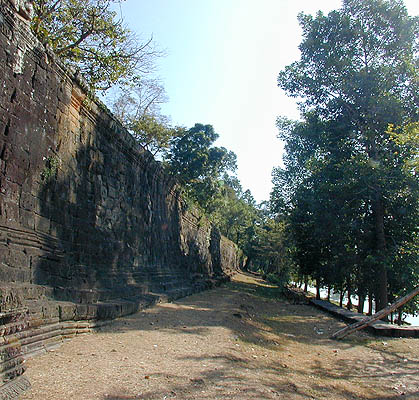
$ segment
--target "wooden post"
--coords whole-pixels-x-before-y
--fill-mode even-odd
[[[403,297],[399,299],[391,305],[380,311],[371,316],[364,318],[363,320],[350,325],[334,333],[330,338],[337,339],[341,339],[354,332],[364,328],[370,325],[374,322],[383,318],[403,305],[419,294],[419,286],[414,289],[414,290]]]

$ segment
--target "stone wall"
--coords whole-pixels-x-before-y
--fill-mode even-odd
[[[0,0],[0,276],[0,318],[5,317],[3,324],[11,326],[3,332],[3,339],[12,336],[18,339],[23,353],[35,352],[55,343],[64,337],[88,330],[99,320],[108,319],[133,312],[146,305],[162,299],[172,299],[206,288],[227,277],[241,262],[240,253],[235,245],[223,237],[205,221],[186,209],[173,180],[167,176],[149,152],[145,151],[100,103],[88,98],[82,84],[72,72],[65,68],[55,56],[44,49],[29,32],[27,23],[11,5],[10,0]],[[13,374],[4,374],[6,366],[0,372],[3,381],[7,382]]]

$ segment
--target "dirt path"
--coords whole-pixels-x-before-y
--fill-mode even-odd
[[[22,396],[22,400],[70,399],[74,400],[205,399],[372,399],[419,399],[419,339],[378,339],[360,332],[341,342],[331,341],[328,336],[344,324],[309,306],[292,304],[276,299],[276,289],[249,275],[238,274],[233,282],[215,290],[200,293],[170,304],[161,304],[140,313],[121,319],[93,334],[76,338],[56,350],[28,361],[27,376],[32,384],[32,390]]]

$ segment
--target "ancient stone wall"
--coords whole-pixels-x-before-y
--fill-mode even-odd
[[[5,336],[14,334],[20,341],[24,353],[33,352],[68,335],[89,329],[95,320],[112,318],[135,311],[146,305],[163,298],[176,298],[202,289],[227,276],[241,261],[238,249],[205,221],[187,210],[172,179],[165,174],[149,152],[145,151],[100,103],[88,98],[81,82],[55,56],[44,49],[29,32],[28,25],[8,0],[0,0],[0,314],[17,314]],[[10,374],[3,377],[6,382]]]

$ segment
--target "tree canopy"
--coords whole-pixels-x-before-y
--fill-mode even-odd
[[[114,6],[124,0],[34,0],[34,14],[31,25],[32,31],[45,46],[49,47],[66,63],[80,72],[92,91],[105,91],[112,87],[112,95],[105,99],[110,105],[114,113],[129,130],[137,141],[155,155],[168,148],[170,139],[179,134],[180,129],[171,126],[167,117],[160,113],[160,104],[167,101],[166,93],[160,81],[149,76],[154,70],[156,59],[164,54],[155,47],[152,37],[144,42],[126,26],[118,16]]]
[[[154,155],[162,155],[170,147],[171,139],[184,134],[184,129],[179,127],[172,127],[169,118],[161,113],[160,105],[167,101],[166,93],[160,81],[156,79],[138,79],[132,84],[123,87],[116,91],[111,102],[111,106],[114,113],[140,144]]]
[[[134,33],[125,26],[122,20],[117,18],[117,13],[112,10],[112,5],[118,3],[123,0],[36,0],[33,2],[34,8],[34,14],[31,25],[32,32],[46,46],[50,47],[64,62],[80,71],[82,75],[93,90],[105,90],[116,84],[124,85],[153,70],[156,57],[160,56],[162,52],[155,48],[152,38],[145,41],[140,40]]]
[[[389,133],[389,126],[414,127],[418,118],[417,97],[417,66],[416,41],[418,30],[418,19],[409,17],[402,1],[367,0],[344,0],[342,8],[325,15],[320,12],[314,17],[300,13],[299,21],[303,31],[303,39],[300,45],[301,58],[283,70],[278,76],[278,85],[291,96],[299,97],[303,121],[295,122],[279,119],[280,136],[286,143],[285,170],[274,170],[274,188],[271,200],[277,211],[288,212],[296,244],[296,257],[303,270],[318,279],[329,280],[351,287],[355,284],[360,292],[371,291],[377,302],[377,310],[387,306],[389,294],[397,292],[393,272],[403,267],[400,262],[400,250],[413,243],[417,234],[418,218],[418,183],[414,168],[406,168],[406,162],[414,157],[414,151],[406,134],[409,128],[400,128]],[[418,274],[411,272],[406,279],[413,279]]]
[[[209,212],[214,199],[219,190],[220,179],[225,172],[233,172],[237,169],[236,160],[236,155],[223,147],[217,147],[213,146],[218,136],[211,125],[197,124],[183,134],[172,138],[170,142],[170,146],[165,158],[169,173],[176,177],[185,189],[188,195],[194,200],[204,209]]]
[[[207,178],[219,178],[224,171],[236,171],[236,155],[223,147],[214,147],[213,144],[219,136],[211,125],[205,125],[197,123],[182,136],[172,139],[171,148],[168,154],[167,159],[170,164],[170,169],[171,173],[176,175],[182,182],[186,183]]]

